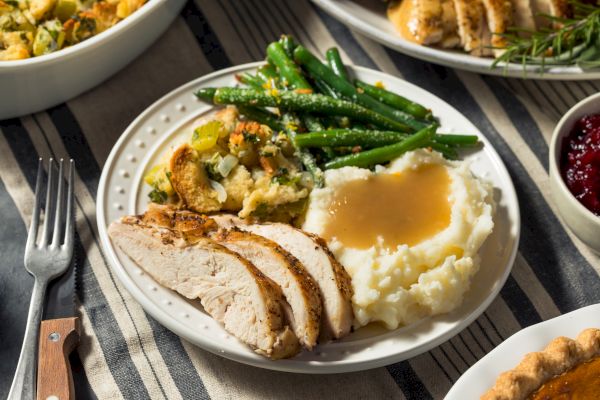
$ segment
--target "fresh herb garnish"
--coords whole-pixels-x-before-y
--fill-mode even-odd
[[[553,23],[554,29],[543,29],[533,32],[527,31],[529,37],[519,36],[523,30],[513,29],[502,35],[506,40],[507,44],[502,53],[492,62],[492,68],[502,65],[507,68],[509,63],[521,63],[524,68],[528,65],[540,65],[543,71],[545,66],[558,65],[579,65],[582,69],[600,67],[600,5],[585,4],[575,0],[569,2],[573,11],[573,18],[564,18],[542,15]]]

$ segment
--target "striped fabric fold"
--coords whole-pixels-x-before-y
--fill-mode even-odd
[[[449,69],[405,56],[355,33],[306,0],[284,2],[273,0],[189,0],[170,29],[140,58],[100,86],[68,102],[36,114],[0,122],[0,216],[5,226],[0,232],[0,252],[10,266],[7,275],[25,274],[22,258],[38,157],[73,158],[77,163],[76,189],[77,223],[77,253],[82,277],[78,295],[85,334],[78,350],[91,395],[101,399],[311,399],[315,398],[406,399],[442,399],[461,374],[510,335],[525,327],[590,304],[600,302],[600,259],[567,230],[557,214],[548,189],[548,155],[551,132],[558,119],[577,101],[598,91],[600,81],[555,82],[500,78]],[[150,317],[119,282],[101,252],[95,218],[98,181],[109,151],[128,124],[152,102],[189,80],[229,66],[263,59],[266,45],[283,33],[290,33],[321,57],[330,46],[338,46],[346,62],[377,69],[410,81],[449,102],[474,123],[497,149],[513,178],[522,210],[522,231],[520,247],[513,271],[498,297],[479,318],[454,338],[420,356],[383,368],[349,374],[329,375],[305,375],[274,372],[243,365],[208,353],[179,338]],[[14,289],[0,287],[5,296],[16,296]],[[8,387],[0,387],[0,398],[8,392]],[[17,351],[6,353],[16,360]],[[6,376],[13,372],[1,367]]]

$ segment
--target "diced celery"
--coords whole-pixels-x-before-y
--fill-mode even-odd
[[[167,171],[167,167],[163,164],[159,164],[151,168],[151,170],[144,176],[144,180],[147,184],[160,191],[164,192],[168,195],[174,194],[174,190],[171,184],[170,179],[170,172]]]
[[[151,169],[146,176],[145,174],[144,180],[147,184],[153,186],[155,183],[157,179],[157,175],[162,171],[163,167],[164,166],[159,164],[151,168]]]
[[[35,38],[33,44],[33,55],[38,56],[49,53],[55,50],[56,44],[50,33],[45,29],[41,27],[38,27]]]
[[[191,145],[195,150],[200,151],[204,151],[210,149],[215,146],[222,130],[223,130],[223,126],[222,122],[214,120],[207,123],[196,128],[192,136]]]
[[[55,17],[59,19],[60,21],[64,22],[76,13],[77,9],[77,0],[57,0],[57,2],[53,12]]]

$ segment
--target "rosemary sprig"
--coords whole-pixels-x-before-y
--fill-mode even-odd
[[[506,40],[507,44],[502,54],[497,57],[492,64],[492,69],[502,65],[506,69],[509,63],[521,63],[525,71],[526,65],[539,65],[543,71],[547,65],[578,65],[582,68],[595,68],[600,66],[600,3],[594,5],[581,3],[576,0],[570,2],[573,12],[573,18],[561,18],[547,15],[543,16],[550,20],[554,28],[550,29],[543,29],[533,32],[529,31],[527,35],[519,35],[523,30],[512,29],[508,32],[502,35]]]

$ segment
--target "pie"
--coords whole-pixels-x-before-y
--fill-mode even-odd
[[[482,396],[480,400],[583,400],[600,399],[600,329],[590,328],[581,332],[576,340],[564,337],[559,337],[555,339],[542,351],[527,354],[515,368],[501,374],[493,387]]]

